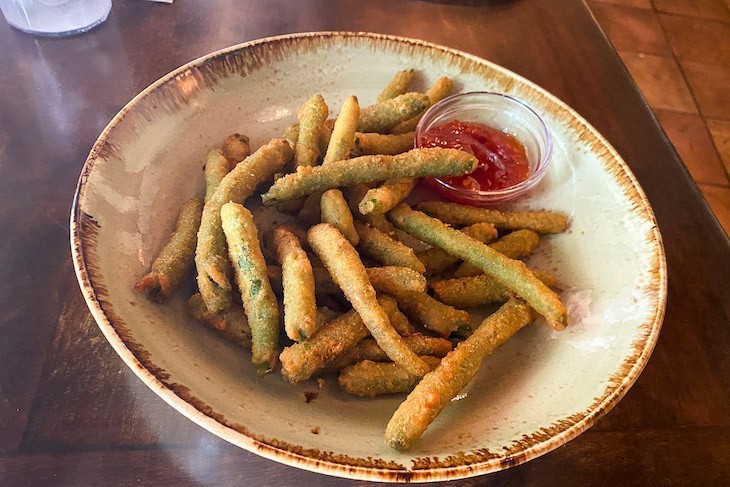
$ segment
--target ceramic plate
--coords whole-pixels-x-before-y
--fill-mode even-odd
[[[515,74],[469,54],[415,40],[363,33],[309,33],[264,39],[225,49],[194,61],[165,76],[133,99],[107,126],[92,149],[81,174],[71,218],[72,249],[78,279],[91,312],[115,350],[146,384],[178,411],[221,438],[257,454],[290,465],[332,475],[369,480],[402,481],[444,480],[477,475],[517,465],[558,447],[582,432],[617,403],[641,372],[656,342],[664,313],[666,290],[665,258],[655,218],[645,196],[626,164],[600,134],[560,100]],[[330,378],[321,389],[312,381],[291,386],[277,374],[257,379],[248,353],[210,333],[185,315],[182,297],[164,305],[153,304],[132,290],[133,283],[144,273],[170,233],[182,201],[202,193],[204,155],[232,132],[249,134],[254,148],[279,135],[296,119],[296,108],[314,92],[322,93],[334,115],[347,95],[357,94],[362,106],[369,105],[396,70],[414,66],[419,72],[416,89],[424,89],[440,75],[456,79],[456,91],[496,91],[524,100],[544,118],[555,139],[553,164],[539,188],[518,206],[562,211],[571,217],[569,232],[545,238],[531,264],[554,271],[570,311],[571,326],[559,334],[540,321],[524,329],[485,361],[477,376],[407,453],[394,452],[383,443],[384,428],[402,396],[367,399],[347,397]],[[305,392],[318,392],[317,400],[305,404]]]

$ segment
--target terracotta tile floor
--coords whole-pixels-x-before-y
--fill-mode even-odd
[[[588,0],[588,4],[625,64],[726,232],[730,231],[730,0]]]

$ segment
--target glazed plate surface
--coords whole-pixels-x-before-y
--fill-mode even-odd
[[[639,185],[616,151],[574,111],[539,87],[498,66],[465,53],[419,41],[364,33],[310,33],[264,39],[222,50],[192,62],[157,81],[128,104],[111,122],[93,147],[80,178],[71,219],[73,259],[84,296],[100,328],[122,358],[152,390],[188,418],[227,441],[276,461],[330,475],[384,481],[427,481],[468,477],[517,465],[556,448],[585,430],[623,396],[647,362],[660,331],[666,296],[666,266],[662,244],[653,213]],[[133,283],[144,273],[170,233],[182,202],[202,194],[204,154],[232,132],[247,133],[254,148],[281,134],[296,118],[296,108],[313,93],[322,93],[334,117],[347,95],[354,94],[367,107],[396,70],[414,66],[419,73],[416,89],[424,89],[442,74],[456,80],[455,92],[494,91],[511,95],[527,103],[544,118],[555,139],[551,170],[530,197],[513,206],[564,212],[571,219],[568,233],[544,238],[530,264],[556,273],[572,322],[564,332],[554,332],[541,320],[524,329],[485,361],[477,376],[407,453],[394,452],[383,443],[384,428],[403,396],[359,400],[340,391],[333,376],[321,388],[313,381],[291,386],[277,374],[257,379],[248,353],[221,339],[186,316],[181,296],[162,306],[149,302],[133,290]],[[305,392],[318,392],[317,399],[305,404]]]

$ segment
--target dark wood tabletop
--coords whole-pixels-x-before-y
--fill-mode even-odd
[[[103,127],[128,100],[163,74],[197,57],[232,44],[277,34],[326,30],[370,31],[423,39],[472,53],[523,75],[567,102],[607,137],[631,167],[652,203],[664,241],[669,269],[668,308],[659,341],[646,369],[624,399],[590,430],[553,452],[509,470],[464,481],[461,485],[648,485],[728,485],[730,478],[730,243],[622,64],[582,1],[356,0],[240,1],[236,0],[176,1],[172,5],[136,0],[116,0],[108,21],[86,35],[62,39],[34,38],[0,24],[0,485],[341,485],[349,482],[280,465],[233,446],[200,428],[165,404],[130,371],[100,333],[79,291],[70,256],[68,220],[75,186],[87,153]]]

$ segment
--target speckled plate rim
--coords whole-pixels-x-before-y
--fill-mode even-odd
[[[397,482],[419,482],[449,480],[475,476],[516,466],[553,450],[579,435],[615,406],[636,380],[647,363],[657,341],[665,313],[667,290],[667,274],[665,253],[655,217],[645,194],[631,171],[617,152],[598,131],[565,103],[530,81],[500,66],[468,53],[428,42],[396,36],[363,32],[335,32],[300,33],[264,38],[228,47],[197,58],[160,78],[137,95],[115,115],[99,136],[87,158],[78,181],[70,216],[70,240],[74,266],[83,295],[96,322],[116,352],[141,380],[166,402],[192,421],[225,440],[246,450],[282,463],[314,472],[352,479]],[[80,201],[97,157],[114,127],[148,95],[179,75],[216,57],[263,44],[279,42],[293,42],[301,38],[323,38],[354,37],[408,44],[453,55],[495,70],[537,92],[547,101],[551,111],[561,113],[577,124],[588,145],[595,151],[599,148],[604,152],[599,156],[606,170],[619,180],[626,196],[635,206],[631,209],[652,224],[648,239],[653,248],[651,275],[654,279],[651,285],[656,301],[651,317],[639,326],[639,336],[631,346],[633,353],[619,366],[619,373],[611,378],[605,391],[586,411],[561,420],[558,432],[546,430],[539,441],[518,442],[518,446],[499,455],[461,465],[422,469],[405,467],[401,469],[351,465],[321,459],[292,452],[283,447],[262,442],[216,420],[215,413],[193,405],[149,370],[118,333],[110,316],[105,313],[90,275],[82,237]]]

